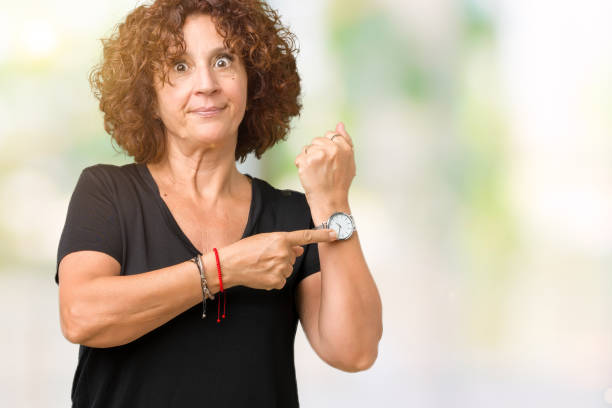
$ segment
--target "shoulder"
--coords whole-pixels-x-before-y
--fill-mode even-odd
[[[277,206],[294,208],[297,210],[309,210],[306,198],[304,193],[291,189],[280,189],[275,187],[265,180],[260,179],[256,179],[261,187],[261,193],[265,202]]]
[[[133,176],[137,174],[137,163],[129,163],[131,164],[121,165],[122,166],[107,164],[98,164],[87,167],[83,169],[82,174],[88,177],[99,178],[114,178],[129,177]]]
[[[129,164],[120,166],[108,164],[98,164],[84,168],[82,171],[79,182],[87,183],[92,187],[102,188],[107,190],[116,191],[120,185],[126,185],[125,181],[138,180],[140,177],[136,163]]]
[[[311,212],[304,193],[291,189],[280,189],[261,179],[254,179],[258,184],[258,189],[261,196],[261,205],[263,214],[260,220],[264,224],[268,223],[274,230],[282,230],[287,231],[310,228],[312,224]]]

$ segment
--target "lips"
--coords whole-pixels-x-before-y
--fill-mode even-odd
[[[227,105],[225,106],[203,106],[191,110],[188,112],[203,118],[207,118],[218,115],[220,113],[225,109]]]
[[[224,110],[226,106],[210,106],[208,107],[199,107],[190,111],[190,112],[199,116],[206,117],[214,116]]]

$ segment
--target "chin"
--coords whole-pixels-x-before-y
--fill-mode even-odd
[[[208,124],[203,126],[199,126],[188,133],[187,138],[199,141],[203,143],[213,143],[220,142],[227,139],[233,135],[237,134],[237,130],[232,130],[224,126],[212,125],[213,124]]]

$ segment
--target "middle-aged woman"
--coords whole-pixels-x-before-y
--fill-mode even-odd
[[[235,162],[253,151],[257,157],[286,136],[291,118],[299,114],[299,77],[296,70],[293,35],[281,24],[277,13],[261,0],[200,1],[196,0],[162,0],[135,8],[104,43],[103,62],[92,71],[91,81],[104,115],[104,123],[114,142],[134,158],[134,163],[122,166],[98,165],[84,169],[73,193],[59,245],[56,281],[59,285],[61,327],[66,339],[81,346],[71,394],[74,407],[299,407],[293,350],[298,318],[313,349],[325,362],[339,369],[352,372],[368,369],[375,361],[382,332],[380,297],[361,250],[348,202],[349,187],[355,174],[353,143],[342,123],[309,144],[294,159],[305,193],[276,189],[263,180],[238,172]]]

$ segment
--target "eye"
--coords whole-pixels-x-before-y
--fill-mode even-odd
[[[228,54],[221,54],[215,61],[215,65],[214,63],[215,68],[226,68],[230,66],[233,60],[232,56]]]
[[[184,62],[177,62],[174,66],[174,71],[181,73],[183,73],[187,71],[188,69],[188,65]]]

